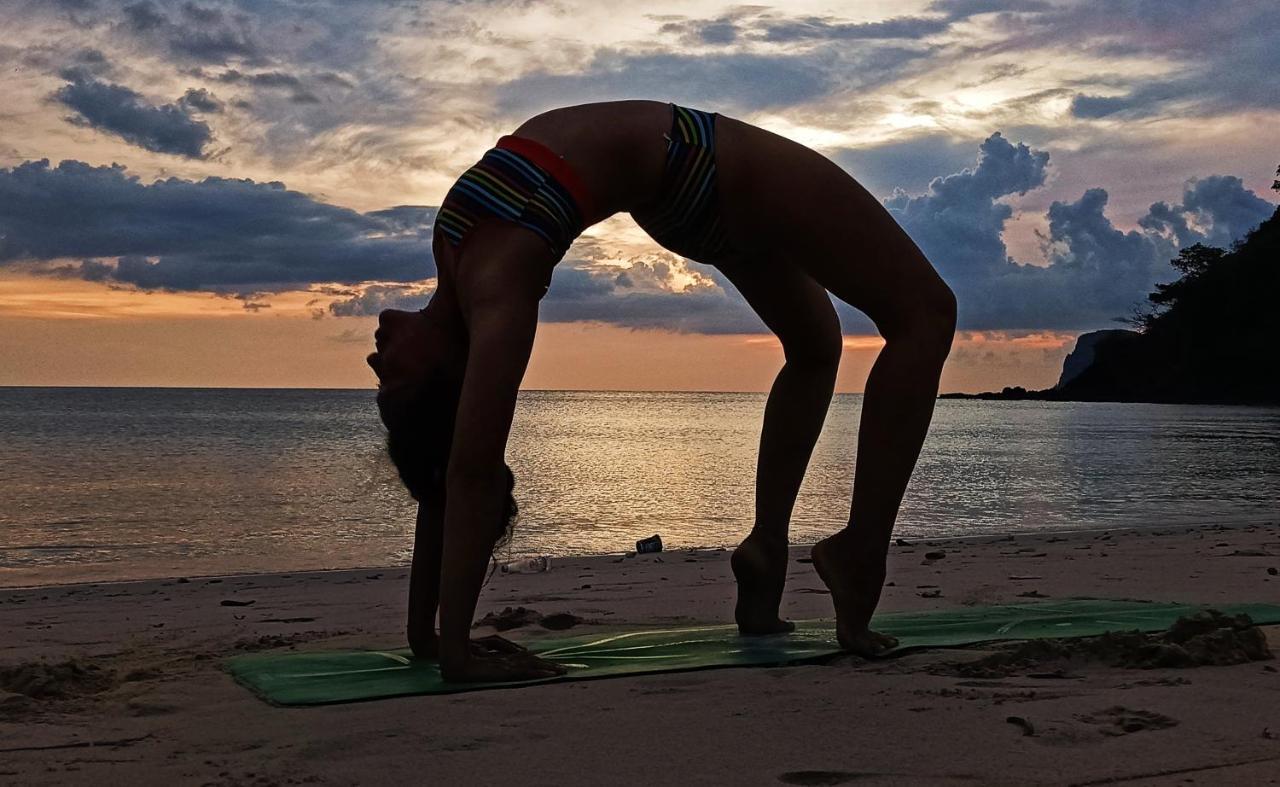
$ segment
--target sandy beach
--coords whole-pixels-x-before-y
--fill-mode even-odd
[[[238,685],[219,667],[225,657],[249,650],[401,646],[406,569],[200,577],[0,590],[0,783],[29,784],[686,784],[1267,784],[1280,783],[1280,673],[1275,660],[1182,669],[1128,669],[1077,659],[978,678],[960,665],[993,653],[993,647],[925,651],[873,663],[848,656],[820,666],[718,670],[310,708],[272,708]],[[1274,524],[1102,531],[896,543],[881,611],[904,611],[1080,596],[1197,603],[1280,602],[1280,532]],[[495,575],[481,598],[477,616],[516,605],[583,618],[574,631],[731,621],[733,594],[727,551],[712,550],[554,560],[549,573]],[[783,609],[793,619],[829,617],[830,599],[797,546]],[[521,642],[558,634],[534,625],[506,633]],[[1280,626],[1263,627],[1273,650],[1280,649]]]

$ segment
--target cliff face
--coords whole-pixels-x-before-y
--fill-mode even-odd
[[[1101,342],[1124,335],[1136,336],[1138,332],[1124,329],[1112,329],[1108,330],[1100,330],[1082,334],[1078,337],[1074,348],[1064,360],[1062,372],[1054,390],[1059,390],[1077,377],[1093,364],[1096,357],[1096,348]]]

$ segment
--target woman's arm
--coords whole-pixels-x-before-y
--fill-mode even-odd
[[[413,653],[420,658],[436,658],[438,651],[438,640],[435,627],[435,621],[439,598],[443,539],[444,497],[442,488],[419,503],[416,524],[412,559],[408,605],[407,639]]]
[[[526,369],[536,329],[538,300],[528,290],[490,275],[476,282],[464,307],[468,326],[469,350],[447,473],[440,594],[440,667],[446,680],[510,680],[553,676],[562,670],[528,654],[481,653],[470,647],[470,629],[498,524],[506,514],[505,449],[514,413],[519,386]]]

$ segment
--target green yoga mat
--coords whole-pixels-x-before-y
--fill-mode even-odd
[[[415,660],[407,649],[387,650],[265,653],[236,656],[225,663],[233,677],[269,703],[288,706],[318,705],[418,694],[438,694],[620,676],[729,667],[772,666],[818,662],[841,653],[831,621],[803,621],[793,633],[755,638],[739,637],[733,624],[604,632],[569,637],[541,638],[524,643],[534,652],[569,666],[568,674],[543,680],[490,684],[444,683],[434,662]],[[899,639],[900,645],[890,655],[918,648],[959,646],[992,641],[1087,636],[1122,630],[1156,631],[1166,628],[1180,616],[1205,608],[1191,605],[1111,600],[1079,599],[1000,606],[979,606],[927,612],[878,614],[872,626]],[[1247,613],[1258,624],[1280,623],[1280,604],[1224,604],[1211,607],[1227,614]]]

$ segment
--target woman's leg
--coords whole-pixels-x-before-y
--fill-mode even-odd
[[[825,199],[811,205],[814,211],[824,210],[819,220],[806,222],[802,247],[795,259],[802,268],[835,295],[868,314],[887,341],[868,376],[862,405],[851,510],[847,527],[813,547],[815,568],[834,594],[840,640],[846,648],[871,655],[895,644],[892,638],[872,632],[868,627],[883,587],[888,546],[897,513],[931,421],[940,375],[954,335],[956,308],[954,295],[916,246],[881,205],[850,178],[839,199]]]
[[[832,294],[867,314],[887,341],[865,385],[851,511],[847,527],[814,547],[814,565],[833,593],[841,642],[854,651],[874,654],[892,641],[867,629],[885,578],[885,558],[896,515],[930,422],[941,369],[950,348],[955,322],[955,298],[932,266],[880,202],[831,160],[791,140],[723,116],[717,126],[723,217],[735,247],[748,244],[797,267]]]
[[[741,634],[754,635],[790,630],[794,626],[780,619],[779,610],[788,562],[788,527],[794,503],[831,400],[842,346],[839,323],[826,290],[795,267],[756,258],[720,268],[782,343],[785,361],[771,388],[766,405],[759,450],[756,480],[755,519],[751,534],[735,551],[731,562],[739,588],[735,616]]]

